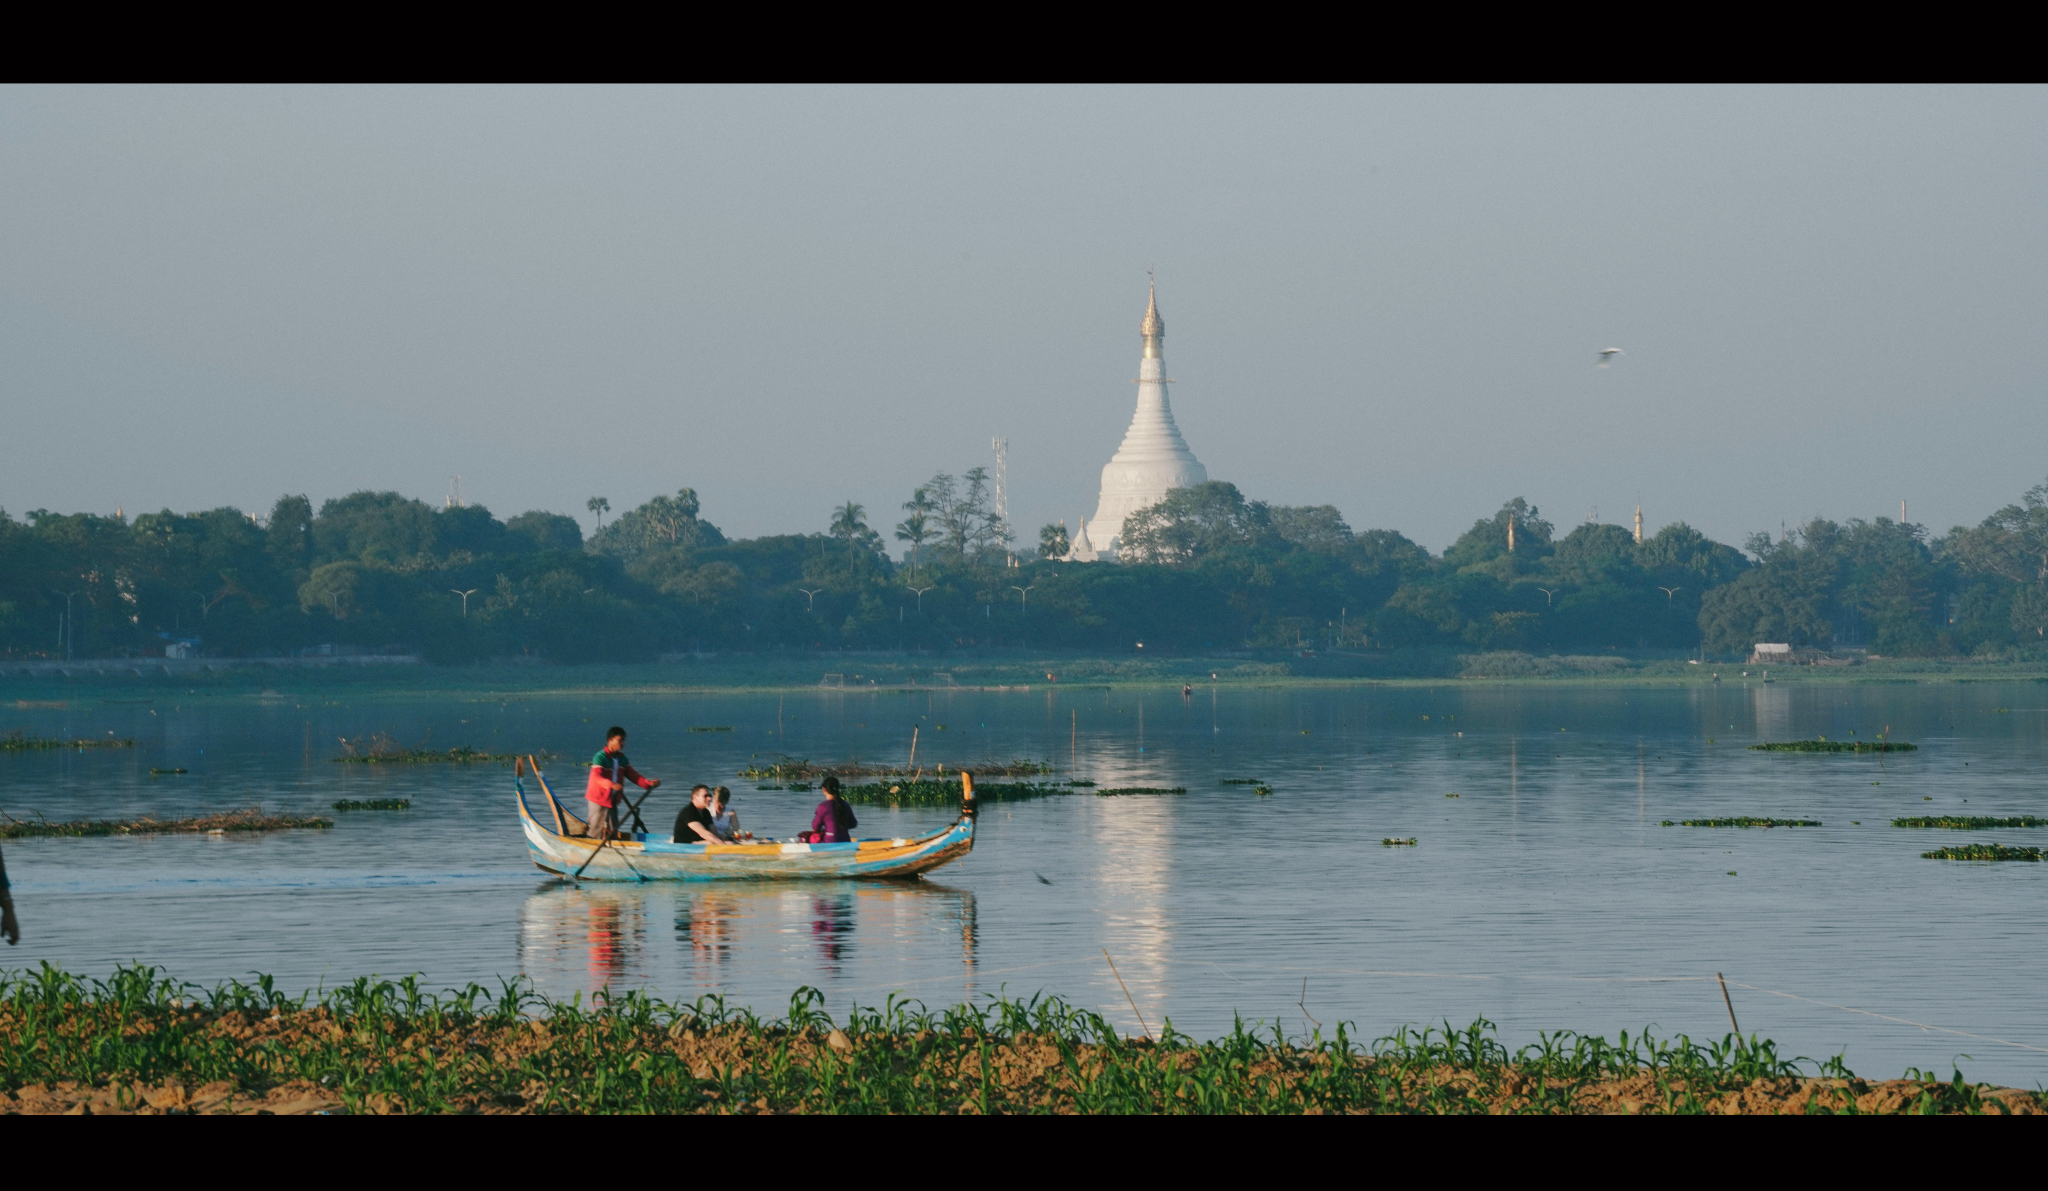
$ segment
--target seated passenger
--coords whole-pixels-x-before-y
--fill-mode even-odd
[[[740,839],[742,833],[736,813],[729,809],[731,793],[727,787],[719,786],[712,794],[711,804],[712,816],[712,830],[722,840],[730,842]]]
[[[675,822],[671,842],[681,844],[721,842],[713,829],[712,812],[708,809],[709,787],[700,783],[693,788],[690,803],[681,810]]]
[[[852,806],[840,796],[840,781],[834,776],[826,776],[821,783],[821,790],[826,796],[814,812],[811,835],[813,842],[826,843],[852,843],[851,830],[858,825]]]

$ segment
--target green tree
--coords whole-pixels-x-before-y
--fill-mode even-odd
[[[716,526],[699,518],[700,504],[694,489],[684,487],[673,496],[661,495],[615,518],[611,524],[596,531],[589,542],[592,550],[630,563],[648,551],[667,549],[690,550],[722,544],[726,540]]]
[[[1041,558],[1048,560],[1056,560],[1064,558],[1071,549],[1071,542],[1063,522],[1048,524],[1041,528],[1038,553]]]
[[[1275,538],[1264,503],[1248,501],[1232,483],[1209,480],[1203,484],[1170,490],[1160,502],[1126,516],[1120,536],[1119,558],[1168,566],[1189,566],[1217,552],[1252,548]]]
[[[526,550],[580,550],[584,544],[580,526],[573,517],[533,509],[505,521],[505,529],[511,542]]]
[[[847,543],[849,569],[854,565],[854,554],[857,542],[864,536],[874,537],[866,523],[864,506],[850,500],[842,506],[835,508],[829,530],[832,535],[843,539]]]
[[[938,534],[931,526],[931,519],[937,507],[927,487],[919,487],[902,507],[909,515],[894,528],[896,540],[907,542],[911,548],[911,559],[913,574],[917,573],[921,547]]]

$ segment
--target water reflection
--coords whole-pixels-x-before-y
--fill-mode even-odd
[[[943,968],[957,966],[958,979],[947,979],[947,996],[971,995],[979,945],[976,900],[971,892],[926,881],[781,885],[544,884],[521,905],[516,948],[520,972],[549,994],[591,993],[610,984],[654,982],[674,992],[722,990],[773,974],[773,984],[827,987],[848,980],[907,983],[900,969],[906,950],[930,949]],[[647,926],[658,918],[673,922],[667,940],[657,940]]]
[[[852,943],[851,934],[854,929],[854,900],[850,893],[842,892],[833,894],[809,893],[810,913],[810,933],[826,972],[837,974],[844,952]]]

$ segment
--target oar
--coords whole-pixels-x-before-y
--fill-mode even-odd
[[[609,834],[598,846],[585,861],[571,876],[572,880],[579,879],[583,871],[588,868],[598,854],[612,842]]]
[[[609,834],[571,876],[572,880],[579,879],[583,871],[588,868],[600,851],[612,842]],[[628,800],[628,811],[642,834],[647,834],[647,830],[638,813],[638,803]],[[640,802],[644,802],[653,793],[651,789],[642,793]],[[634,868],[635,876],[643,881],[647,879]],[[613,824],[613,830],[617,831],[617,825]],[[628,869],[633,868],[628,861]]]

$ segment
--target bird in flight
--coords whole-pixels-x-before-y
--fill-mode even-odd
[[[1599,352],[1599,361],[1597,366],[1601,368],[1607,368],[1612,358],[1617,355],[1624,354],[1623,350],[1615,347],[1610,347]]]

